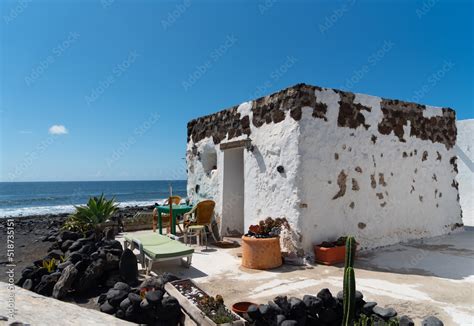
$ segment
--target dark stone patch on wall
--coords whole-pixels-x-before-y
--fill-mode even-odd
[[[352,201],[349,206],[351,209],[354,209],[355,205],[354,201],[353,203]]]
[[[408,155],[405,151],[404,153],[403,151],[402,156],[404,158],[408,157]]]
[[[365,223],[361,222],[358,223],[358,228],[361,229],[365,229],[366,225]]]
[[[449,108],[442,108],[442,116],[436,116],[427,118],[423,116],[423,111],[426,110],[426,106],[418,104],[396,100],[382,99],[381,104],[381,108],[383,115],[382,121],[378,124],[378,129],[381,134],[388,135],[393,131],[400,141],[405,142],[403,126],[408,126],[408,120],[410,123],[410,134],[407,136],[413,136],[423,140],[430,140],[434,143],[441,143],[445,145],[448,150],[455,145],[456,137],[455,112]]]
[[[362,104],[354,103],[355,95],[349,92],[339,92],[340,98],[339,104],[338,125],[340,127],[348,127],[354,129],[360,126],[364,126],[367,130],[370,126],[365,123],[365,118],[361,111],[366,111],[370,112],[372,108],[361,105]]]
[[[376,143],[377,137],[374,135],[372,135],[371,137],[371,141],[373,142],[374,145]]]
[[[339,159],[339,155],[340,154],[336,153],[334,155],[335,160],[338,160]]]
[[[432,179],[437,182],[437,177],[435,173],[433,173]]]
[[[334,200],[345,195],[346,189],[346,184],[347,176],[344,171],[345,170],[342,170],[339,175],[337,181],[338,187],[339,185],[339,190],[336,194],[332,199]]]
[[[422,161],[423,161],[427,160],[428,156],[428,152],[426,151],[424,151],[422,155]]]
[[[250,120],[249,116],[246,116],[241,119],[241,124],[243,129],[246,129],[250,127]]]
[[[373,173],[371,176],[371,186],[374,190],[376,187],[376,183],[375,176]]]
[[[361,173],[362,173],[362,170],[358,165],[355,169],[356,172]]]
[[[313,111],[312,115],[314,118],[318,118],[328,121],[326,117],[327,109],[327,105],[324,103],[315,103],[314,108],[313,106]]]
[[[451,184],[451,186],[457,190],[458,190],[459,183],[454,179],[453,180]]]
[[[464,227],[464,224],[462,223],[455,223],[451,225],[451,231],[453,231],[458,228]]]
[[[422,202],[423,202],[423,196],[419,195],[419,201]]]
[[[356,179],[352,178],[352,190],[354,191],[358,191],[360,189],[358,183]]]
[[[290,115],[294,120],[298,121],[300,120],[302,116],[302,112],[301,107],[297,107],[299,108],[294,108],[290,110]]]
[[[285,113],[282,111],[278,109],[279,110],[274,110],[272,113],[272,120],[274,123],[278,123],[284,120],[285,118]]]
[[[442,161],[440,160],[442,160],[442,156],[437,150],[436,154],[437,152],[437,156],[436,160]]]
[[[385,187],[386,185],[387,187],[387,184],[384,179],[384,175],[383,173],[379,173],[379,184]]]
[[[452,156],[454,157],[451,157],[450,161],[449,161],[452,166],[453,164],[453,168],[456,173],[458,172],[457,161],[457,156]]]
[[[386,202],[384,202],[380,204],[381,207],[385,207],[386,206]]]

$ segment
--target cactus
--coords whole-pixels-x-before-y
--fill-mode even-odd
[[[344,312],[343,323],[344,326],[351,325],[354,319],[355,309],[355,279],[354,270],[351,266],[345,269],[344,278],[344,287],[343,291],[344,295],[343,302],[343,308]]]
[[[345,326],[352,325],[355,317],[355,276],[353,267],[356,247],[355,241],[353,237],[348,237],[346,241],[345,265],[344,269],[343,290],[343,325]]]
[[[354,263],[355,253],[356,246],[354,237],[350,236],[346,238],[345,262],[345,269],[348,267],[354,267]]]

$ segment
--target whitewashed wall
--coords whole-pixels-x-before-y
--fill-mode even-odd
[[[465,225],[474,226],[474,148],[474,119],[470,119],[468,120],[461,120],[457,121],[458,134],[457,143],[458,158],[457,162],[459,171],[457,177],[459,187],[460,201],[463,213],[463,221]]]
[[[404,136],[407,142],[401,142],[394,134],[386,135],[380,134],[377,127],[382,117],[380,106],[381,98],[357,93],[354,102],[372,108],[371,112],[363,111],[366,123],[371,126],[366,130],[362,125],[356,129],[339,127],[337,123],[340,95],[329,89],[321,91],[316,90],[316,98],[327,105],[327,121],[313,118],[310,110],[303,109],[299,146],[302,163],[298,186],[302,203],[307,204],[307,208],[301,208],[300,225],[303,235],[303,248],[308,249],[312,244],[327,240],[333,240],[342,235],[354,235],[362,248],[372,248],[423,237],[431,237],[449,232],[455,223],[460,223],[460,208],[457,199],[457,190],[451,186],[455,173],[449,159],[456,154],[454,149],[447,150],[444,144],[421,140],[417,138]],[[344,195],[334,198],[339,191],[338,178],[342,172],[345,176],[345,190]],[[431,114],[436,115],[438,109],[429,107]],[[405,135],[411,134],[408,125],[405,129]],[[427,154],[426,160],[421,159],[425,150]],[[442,157],[438,159],[437,151]],[[372,141],[373,134],[377,139]],[[405,158],[403,152],[407,153]]]
[[[272,123],[256,128],[251,124],[253,152],[244,150],[245,206],[244,212],[245,216],[244,227],[247,231],[249,226],[267,217],[278,217],[287,216],[291,224],[297,224],[298,216],[297,205],[298,201],[296,185],[297,167],[299,163],[298,154],[298,143],[299,123],[287,116],[285,120],[277,124]],[[220,144],[214,145],[212,138],[208,137],[195,144],[191,140],[187,146],[188,164],[188,194],[196,201],[204,199],[212,199],[216,201],[216,207],[215,212],[221,234],[226,235],[232,230],[239,221],[222,220],[222,211],[223,205],[234,205],[234,200],[222,204],[222,196],[224,160],[224,151],[220,150]],[[212,148],[217,151],[217,169],[208,174],[204,172],[203,163],[191,154],[193,145],[197,146],[197,152],[204,152]],[[238,110],[242,118],[248,114],[252,120],[251,102],[247,102],[240,105]],[[288,169],[288,173],[280,174],[276,169],[278,165],[283,165]],[[232,139],[232,141],[246,139],[245,135]],[[197,195],[194,190],[197,184],[200,189]],[[226,138],[221,142],[227,142]]]
[[[361,111],[369,128],[351,128],[338,126],[338,119],[340,94],[330,89],[316,89],[314,94],[318,102],[327,105],[326,119],[315,117],[311,107],[303,107],[300,121],[290,116],[289,108],[281,108],[285,115],[283,121],[276,123],[270,122],[257,127],[250,123],[253,152],[244,150],[245,204],[245,228],[267,217],[286,217],[294,231],[293,237],[306,252],[311,252],[313,244],[350,234],[356,237],[362,248],[372,248],[408,240],[434,236],[447,233],[458,228],[461,221],[461,209],[457,200],[458,192],[452,184],[456,174],[450,159],[457,155],[454,148],[449,149],[442,143],[410,137],[410,122],[404,127],[405,143],[392,133],[387,135],[380,134],[377,127],[383,116],[380,106],[382,98],[359,94],[355,95],[354,102],[371,108],[371,112]],[[239,222],[222,220],[223,153],[220,149],[220,144],[215,145],[211,137],[206,137],[195,143],[191,138],[187,146],[188,178],[188,193],[196,200],[210,198],[216,201],[216,218],[224,235]],[[197,156],[192,154],[195,145],[197,152],[215,151],[217,155],[217,169],[208,173],[204,172],[203,163]],[[240,105],[237,110],[241,119],[248,115],[252,123],[252,101]],[[443,114],[440,108],[428,107],[422,114],[427,118]],[[242,135],[229,140],[233,141],[248,138]],[[278,165],[284,166],[284,174],[277,171]],[[196,184],[200,186],[199,195],[194,192]],[[341,184],[346,186],[342,195]],[[220,143],[228,142],[227,136]]]

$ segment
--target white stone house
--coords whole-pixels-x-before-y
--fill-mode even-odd
[[[300,253],[312,251],[312,245],[344,235],[354,235],[362,248],[372,248],[413,239],[441,235],[462,227],[461,208],[459,203],[455,146],[456,140],[455,111],[449,108],[440,108],[301,84],[278,92],[189,122],[187,151],[188,193],[195,201],[206,198],[216,200],[216,217],[221,235],[244,234],[249,226],[267,217],[287,217],[293,232],[293,238],[281,240],[285,250],[291,240]]]

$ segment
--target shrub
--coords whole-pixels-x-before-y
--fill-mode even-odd
[[[97,228],[100,224],[110,220],[114,213],[118,211],[118,204],[116,203],[114,198],[107,200],[102,193],[100,197],[90,197],[86,205],[84,206],[75,206],[76,212],[69,216],[64,225],[65,229],[73,231],[85,232]]]

